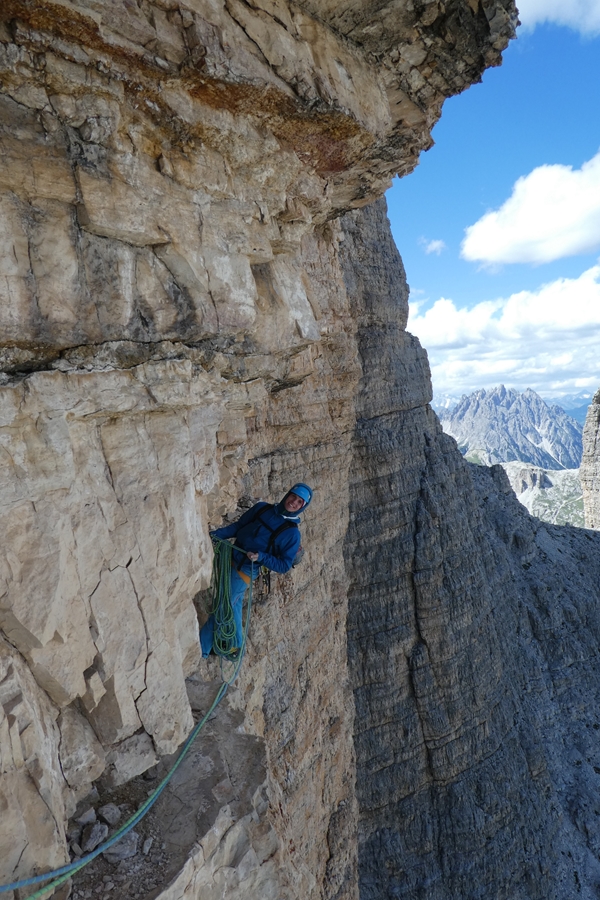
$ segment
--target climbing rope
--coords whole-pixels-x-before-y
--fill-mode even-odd
[[[227,541],[215,539],[215,543],[213,568],[210,588],[212,599],[212,605],[211,612],[214,618],[213,645],[214,653],[224,659],[235,661],[240,651],[236,641],[236,631],[234,614],[231,598],[232,545]]]
[[[216,696],[208,710],[189,735],[177,759],[167,774],[134,815],[123,824],[110,839],[98,846],[94,851],[67,865],[47,873],[4,885],[0,885],[0,893],[34,886],[52,878],[52,882],[27,897],[26,900],[40,900],[70,879],[77,872],[83,868],[129,833],[146,815],[162,793],[183,761],[193,743],[207,721],[238,676],[245,653],[252,603],[252,586],[254,578],[254,567],[252,563],[246,619],[244,626],[242,644],[237,657],[223,653],[221,661],[222,683]],[[231,572],[231,544],[220,540],[215,547],[215,564],[211,586],[215,580],[215,567],[219,566],[218,579],[223,591],[229,598],[230,608],[230,585],[227,589],[220,579],[227,566]],[[226,678],[223,672],[223,658],[236,663],[230,678]],[[230,550],[224,549],[225,544]]]

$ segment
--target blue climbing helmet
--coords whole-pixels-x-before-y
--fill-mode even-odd
[[[304,506],[294,516],[304,512],[311,501],[313,494],[312,490],[306,483],[296,483],[287,492],[278,505],[278,511],[285,514],[285,509],[284,504],[287,497],[292,493],[301,498],[304,502]]]
[[[297,483],[292,487],[288,493],[292,493],[299,497],[305,501],[301,511],[304,511],[312,500],[313,492],[309,486],[304,483]]]

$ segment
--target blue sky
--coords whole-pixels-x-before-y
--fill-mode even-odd
[[[429,352],[435,392],[459,395],[501,383],[521,389],[530,386],[548,398],[600,386],[600,0],[555,0],[555,15],[552,0],[522,0],[519,36],[505,52],[503,66],[485,72],[482,83],[447,101],[434,133],[435,147],[422,155],[419,166],[410,176],[396,181],[387,196],[392,231],[403,258],[411,291],[409,330],[418,335]],[[546,16],[558,21],[539,21]]]

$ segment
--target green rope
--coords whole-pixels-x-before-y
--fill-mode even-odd
[[[214,618],[213,645],[213,652],[223,659],[231,661],[237,660],[241,649],[237,644],[235,621],[231,598],[232,546],[228,541],[218,540],[215,547],[213,569],[211,581],[212,607],[211,612]]]
[[[249,590],[247,612],[243,632],[242,645],[235,657],[230,650],[221,654],[221,667],[222,683],[216,696],[208,711],[196,725],[187,739],[178,758],[167,774],[134,815],[121,826],[110,839],[80,860],[61,870],[64,874],[26,898],[26,900],[40,900],[58,888],[99,855],[122,838],[144,817],[157,800],[183,761],[194,741],[211,715],[239,674],[245,654],[253,596],[252,588],[254,571],[252,566],[251,579]],[[231,618],[233,620],[230,596],[231,552],[233,547],[228,542],[220,541],[216,547],[211,588],[215,585],[220,586],[218,594],[228,600]],[[44,875],[0,887],[0,892],[51,878],[53,873],[49,872]],[[224,659],[236,663],[230,678],[224,677],[222,664]],[[228,620],[226,612],[225,617],[226,627],[229,628]],[[235,642],[235,626],[232,638]],[[229,582],[225,579],[228,571]],[[213,600],[216,595],[213,589]]]
[[[53,891],[72,878],[74,874],[87,865],[86,861],[65,875],[44,887],[28,897],[27,900],[40,900],[42,898],[47,896],[49,891]]]
[[[125,822],[108,841],[104,843],[80,862],[74,862],[68,872],[25,899],[28,900],[38,900],[68,881],[74,874],[123,837],[143,818],[154,804],[169,782],[187,754],[193,742],[216,707],[220,703],[228,688],[236,678],[241,664],[240,659],[240,666],[237,666],[233,676],[229,681],[224,681],[208,711],[196,725],[190,734],[177,760],[164,778],[132,817]],[[46,873],[46,877],[50,877],[52,873]]]

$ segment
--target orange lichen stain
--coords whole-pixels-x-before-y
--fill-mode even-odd
[[[271,85],[261,85],[213,78],[188,65],[182,68],[178,81],[191,97],[210,108],[225,110],[239,116],[246,116],[268,130],[288,148],[293,149],[304,163],[311,166],[321,176],[333,175],[347,170],[357,158],[357,154],[374,142],[374,136],[357,122],[352,115],[340,109],[333,109],[324,103],[310,106]],[[175,115],[161,99],[160,89],[166,74],[141,48],[139,54],[126,47],[107,43],[101,35],[96,21],[78,10],[49,2],[41,5],[37,0],[1,0],[0,21],[17,20],[21,30],[30,29],[36,34],[20,35],[20,40],[34,51],[51,44],[53,37],[103,54],[113,61],[112,74],[124,84],[130,104],[151,118],[155,126],[173,143],[181,144],[194,138],[211,141],[211,136],[200,123],[187,123]]]
[[[304,107],[302,103],[270,85],[264,86],[213,79],[202,76],[192,80],[189,76],[185,86],[190,95],[210,108],[226,110],[236,115],[244,115],[252,119],[258,119],[263,127],[267,126],[273,135],[288,147],[294,150],[303,161],[313,166],[319,175],[326,175],[344,171],[355,157],[359,146],[364,148],[373,142],[373,136],[346,112],[324,107]]]
[[[0,12],[0,20],[6,22],[17,19],[29,27],[37,31],[46,31],[61,37],[76,41],[82,46],[95,46],[99,43],[103,44],[98,33],[98,28],[94,20],[72,9],[68,9],[60,5],[40,4],[34,0],[3,0]]]
[[[127,68],[118,75],[133,79],[146,76],[157,80],[166,73],[145,53],[144,48],[140,46],[138,53],[122,45],[109,44],[102,38],[96,20],[73,8],[51,3],[40,4],[35,0],[1,0],[0,21],[10,24],[14,20],[21,30],[30,29],[35,34],[19,36],[20,42],[38,52],[45,45],[50,45],[53,38],[58,38],[68,44],[74,45],[84,50],[96,51]]]

